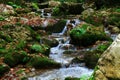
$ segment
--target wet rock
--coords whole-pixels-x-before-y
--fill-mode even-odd
[[[75,50],[75,49],[74,45],[68,44],[64,44],[60,46],[60,49],[67,50]]]
[[[51,13],[52,12],[52,8],[44,8],[44,12],[47,13]]]
[[[62,32],[62,31],[64,28],[66,24],[66,20],[60,20],[55,23],[56,24],[49,25],[45,28],[46,32],[54,33],[58,33]]]
[[[60,66],[60,64],[55,62],[54,61],[49,59],[50,58],[43,57],[36,56],[32,57],[28,64],[29,65],[30,65],[35,68],[37,69],[46,68],[59,68]]]
[[[73,54],[77,51],[71,50],[66,50],[62,53],[65,54],[71,55],[69,54]]]
[[[76,57],[70,62],[73,63],[81,63],[85,62],[84,57],[83,58],[81,54],[81,57]]]
[[[10,67],[7,65],[3,63],[0,63],[0,77],[4,75],[4,74],[10,70]]]
[[[93,27],[87,24],[83,24],[83,25],[78,26],[75,28],[71,30],[70,35],[71,39],[71,43],[79,46],[88,46],[93,44],[97,41],[99,40],[104,41],[109,40],[107,41],[112,40],[112,39],[105,34],[102,27],[94,27],[93,25]]]
[[[59,43],[56,39],[52,38],[41,38],[40,41],[40,43],[45,44],[51,47],[56,47]]]
[[[94,74],[95,80],[104,80],[102,79],[107,80],[120,80],[120,66],[119,62],[120,60],[120,56],[119,51],[120,53],[119,45],[120,41],[119,38],[120,40],[120,36],[119,34],[115,40],[111,45],[102,55],[98,61],[97,67],[98,65],[98,69],[99,70],[95,71],[95,76]]]

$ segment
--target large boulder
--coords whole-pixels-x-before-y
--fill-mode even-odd
[[[115,40],[107,50],[103,53],[101,57],[98,61],[98,66],[97,64],[98,69],[96,70],[94,75],[95,79],[96,80],[120,80],[120,33]]]
[[[103,41],[107,40],[111,40],[110,37],[107,36],[104,32],[102,27],[96,27],[85,24],[81,25],[76,27],[77,28],[72,29],[70,33],[71,41],[69,41],[73,44],[80,46],[88,46],[93,44],[97,41],[99,40]]]

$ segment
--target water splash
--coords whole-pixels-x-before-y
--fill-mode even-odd
[[[35,79],[32,78],[29,78],[29,80],[63,80],[66,78],[64,77],[78,77],[78,78],[82,76],[83,75],[89,75],[89,77],[92,73],[94,71],[83,67],[74,67],[76,68],[72,67],[68,67],[70,68],[62,68],[58,70],[54,70],[46,72],[41,75],[39,75],[33,78]]]

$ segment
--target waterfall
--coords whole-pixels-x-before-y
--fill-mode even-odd
[[[64,35],[67,30],[67,26],[68,24],[72,24],[73,28],[77,26],[79,23],[80,25],[80,20],[76,19],[73,19],[73,21],[69,20],[67,20],[66,24],[63,30],[59,33],[53,33],[52,35],[59,43],[60,44],[56,47],[52,47],[50,50],[50,55],[48,56],[56,62],[60,63],[62,67],[59,69],[50,70],[46,72],[43,73],[43,74],[33,77],[28,78],[28,80],[64,80],[66,76],[67,77],[81,77],[83,75],[88,75],[88,76],[92,74],[93,70],[88,69],[84,67],[80,67],[82,66],[81,65],[83,66],[84,64],[85,63],[79,64],[70,64],[72,59],[75,57],[73,56],[67,56],[62,53],[67,49],[68,50],[76,51],[77,50],[75,46],[69,43],[70,39],[70,37],[68,36],[64,36]]]

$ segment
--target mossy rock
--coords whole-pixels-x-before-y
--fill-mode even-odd
[[[69,14],[82,14],[80,13],[84,10],[81,3],[75,3],[69,2],[65,2],[63,3],[58,7],[58,11],[61,13],[58,13],[64,15]]]
[[[50,51],[50,47],[43,44],[42,45],[38,44],[33,44],[30,48],[33,53],[35,52],[45,54],[43,55],[49,56]]]
[[[99,30],[99,27],[95,27],[84,24],[85,25],[79,26],[71,30],[70,35],[71,39],[71,43],[79,46],[89,46],[93,44],[97,41],[99,40],[104,41],[112,41],[112,39],[103,32],[105,31],[102,31],[101,26]]]
[[[28,64],[29,65],[36,68],[36,69],[45,68],[54,68],[57,67],[55,68],[60,67],[60,64],[55,62],[54,61],[49,59],[50,58],[44,57],[43,57],[36,56],[32,57]]]
[[[39,40],[41,41],[41,43],[45,44],[51,47],[56,47],[59,43],[56,39],[52,38],[48,39],[49,38],[43,38]]]
[[[18,65],[19,64],[25,64],[29,61],[30,57],[24,52],[19,52],[21,53],[15,52],[11,53],[9,53],[5,55],[4,60],[4,62],[10,66],[10,67],[14,67]]]
[[[10,70],[10,67],[7,65],[2,63],[1,65],[0,63],[0,77],[4,75],[4,74]]]
[[[64,79],[66,80],[80,80],[80,78],[68,77],[66,78]]]
[[[85,62],[85,60],[81,58],[76,57],[70,62],[73,63],[81,63]]]
[[[51,26],[52,25],[49,25],[45,28],[46,32],[54,33],[58,33],[62,32],[62,31],[64,28],[66,24],[66,20],[61,20],[59,21],[55,24]]]
[[[97,63],[99,58],[101,57],[99,56],[103,53],[97,53],[93,51],[91,51],[93,52],[90,51],[86,52],[84,57],[85,63],[88,68],[90,68],[94,69]]]
[[[65,54],[69,54],[67,55],[75,53],[77,51],[70,50],[66,50],[62,53]]]

